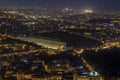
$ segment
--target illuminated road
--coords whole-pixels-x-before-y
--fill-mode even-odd
[[[0,57],[8,57],[16,55],[20,56],[26,54],[31,54],[37,52],[43,52],[39,49],[34,49],[36,50],[24,51],[18,52],[14,52],[8,53],[0,54]]]

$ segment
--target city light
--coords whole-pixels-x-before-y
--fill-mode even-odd
[[[4,0],[1,2],[0,0],[0,80],[120,80],[120,67],[119,63],[120,59],[120,14],[119,9],[117,12],[117,7],[115,4],[111,4],[112,0],[107,5],[108,1],[103,1],[91,0],[88,6],[88,0],[72,0],[68,1],[64,0],[59,1],[53,0],[24,0],[20,1],[20,0],[15,1],[15,0]],[[10,4],[14,4],[10,6],[13,8],[9,8]],[[7,5],[9,7],[3,7]],[[9,1],[11,3],[8,5]],[[103,4],[103,2],[106,3],[107,4]],[[35,5],[37,7],[32,7]],[[102,9],[105,7],[107,9]]]
[[[93,10],[89,9],[87,9],[83,11],[85,12],[83,13],[93,13]]]

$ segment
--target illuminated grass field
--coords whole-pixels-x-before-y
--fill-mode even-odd
[[[44,39],[36,38],[22,37],[18,37],[15,39],[19,39],[25,41],[32,42],[38,45],[41,45],[48,48],[56,49],[61,46],[64,45],[66,45],[66,43],[57,41],[50,40]]]

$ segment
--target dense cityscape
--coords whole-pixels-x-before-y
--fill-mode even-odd
[[[119,51],[120,53],[120,12],[107,12],[105,11],[101,12],[90,9],[81,10],[77,9],[67,8],[58,9],[52,8],[51,9],[47,8],[0,8],[0,80],[120,80],[120,67],[119,63],[120,57]]]

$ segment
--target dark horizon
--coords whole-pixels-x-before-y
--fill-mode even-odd
[[[29,0],[0,0],[0,7],[11,7],[15,8],[28,7],[33,7],[48,8],[64,8],[66,7],[76,9],[88,9],[88,8],[96,10],[109,10],[118,11],[120,10],[119,6],[120,0],[116,0],[112,1],[108,0],[99,0],[101,1],[95,0],[68,0],[70,1],[66,0],[59,0],[61,1],[55,0],[49,0],[51,1],[43,0],[33,0],[35,1]]]

